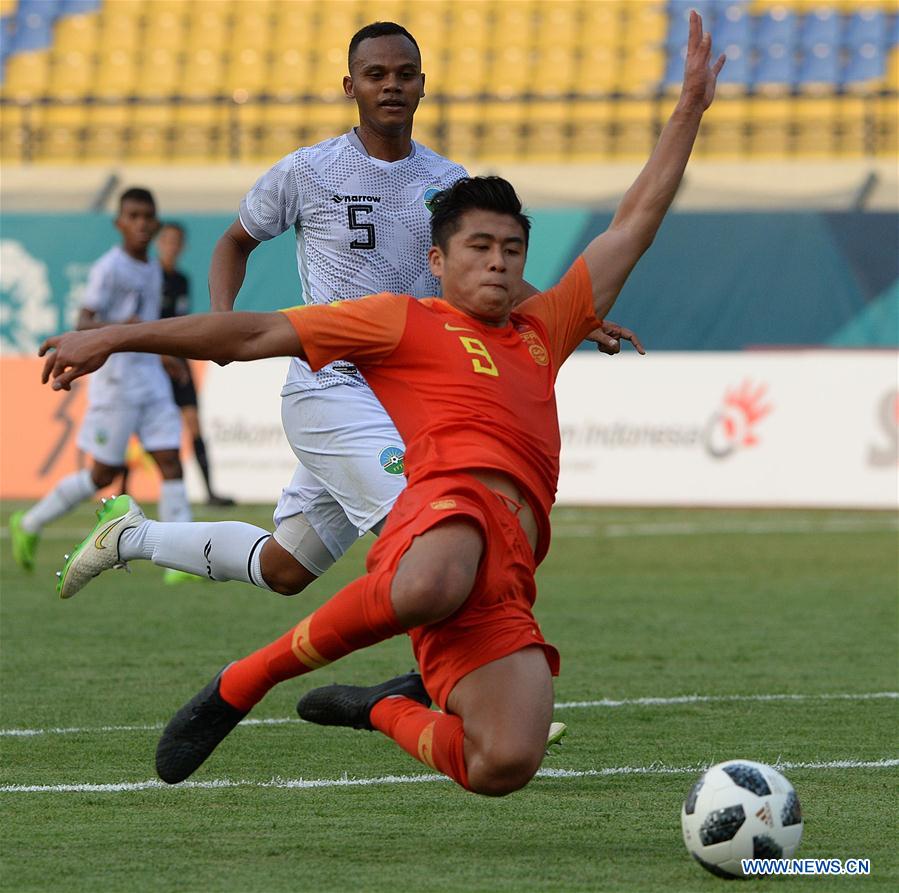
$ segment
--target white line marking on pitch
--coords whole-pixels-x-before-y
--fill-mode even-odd
[[[856,701],[899,699],[899,692],[876,692],[870,693],[796,694],[716,695],[686,695],[670,697],[648,697],[616,700],[608,699],[556,702],[554,709],[612,708],[631,707],[676,706],[686,704],[739,702],[792,702],[841,700]],[[42,735],[56,735],[119,732],[138,732],[157,731],[163,728],[163,723],[137,725],[111,725],[96,727],[65,727],[0,729],[0,737],[27,738]],[[268,726],[304,723],[299,718],[251,718],[243,720],[240,725],[246,727]]]
[[[336,779],[285,779],[277,777],[267,781],[217,779],[208,781],[186,782],[171,786],[154,779],[140,782],[124,782],[105,784],[12,785],[0,786],[0,793],[113,793],[179,789],[223,789],[243,787],[261,788],[302,789],[373,786],[378,785],[441,782],[450,781],[446,776],[434,774],[416,775],[392,775],[364,778],[352,778],[347,775]],[[655,764],[649,766],[635,767],[628,766],[586,770],[540,769],[536,776],[547,778],[582,778],[630,775],[665,775],[698,774],[708,768],[708,764],[674,767]],[[777,769],[792,770],[868,769],[893,768],[899,766],[899,759],[882,759],[874,761],[840,760],[821,762],[778,762],[773,764]]]

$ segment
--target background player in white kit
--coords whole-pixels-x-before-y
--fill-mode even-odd
[[[114,364],[91,377],[88,388],[88,408],[78,435],[78,446],[92,457],[92,466],[65,477],[35,506],[10,518],[10,528],[14,558],[26,570],[32,570],[42,526],[62,516],[98,490],[109,486],[123,469],[128,441],[136,433],[146,451],[154,458],[163,477],[159,508],[162,521],[191,521],[191,516],[179,456],[182,420],[172,397],[170,381],[158,356],[130,353],[118,356]],[[147,189],[131,188],[121,194],[115,224],[122,236],[121,245],[111,248],[91,268],[77,325],[80,330],[109,324],[158,320],[162,293],[162,271],[158,262],[148,257],[148,248],[158,228],[154,197]]]
[[[245,275],[247,259],[259,243],[293,228],[296,232],[297,260],[305,303],[326,303],[388,291],[421,297],[439,295],[439,283],[430,272],[426,255],[431,243],[429,197],[467,175],[465,169],[412,140],[413,117],[425,89],[418,43],[400,24],[380,22],[363,27],[350,41],[344,91],[357,104],[360,124],[350,132],[285,156],[260,178],[241,203],[240,214],[216,245],[210,268],[209,281],[212,310],[231,310]],[[117,529],[120,561],[142,558],[219,581],[239,580],[284,594],[296,594],[325,571],[367,530],[377,532],[403,487],[403,442],[390,419],[358,371],[348,363],[335,363],[314,374],[302,360],[293,359],[282,392],[282,422],[299,464],[275,511],[275,534],[243,522],[212,522],[173,527],[144,521],[125,499],[102,515],[100,527],[112,523]],[[66,565],[61,595],[71,595],[112,562],[78,556],[75,568]],[[609,323],[608,334],[596,333],[600,347],[614,353],[621,337],[633,339],[633,334]]]

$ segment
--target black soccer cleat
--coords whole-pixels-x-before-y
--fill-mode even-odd
[[[168,723],[159,741],[156,751],[156,769],[160,779],[169,784],[175,784],[184,780],[196,771],[222,741],[247,714],[225,702],[218,691],[223,670],[208,684],[180,709]]]
[[[366,687],[335,684],[314,689],[306,693],[297,703],[297,712],[302,719],[316,724],[351,727],[357,729],[373,731],[370,719],[370,713],[375,704],[389,696],[402,696],[415,700],[427,707],[431,707],[431,699],[424,687],[420,674],[413,671],[375,686]]]

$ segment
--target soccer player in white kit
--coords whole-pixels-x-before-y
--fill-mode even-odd
[[[212,310],[231,310],[244,278],[248,256],[260,243],[293,228],[304,303],[327,303],[387,291],[422,297],[439,294],[439,283],[428,270],[427,251],[431,243],[429,197],[467,175],[465,169],[412,140],[413,117],[425,89],[418,43],[400,24],[380,22],[363,27],[350,41],[344,91],[358,106],[360,126],[340,136],[289,154],[264,173],[242,201],[239,216],[217,243],[210,267],[209,282]],[[100,527],[116,530],[119,563],[141,558],[218,581],[238,580],[287,595],[297,593],[328,569],[360,536],[370,530],[377,532],[404,486],[402,438],[359,372],[349,363],[335,363],[314,374],[303,360],[293,359],[282,392],[282,422],[299,463],[275,510],[275,534],[243,522],[203,522],[175,526],[146,521],[127,497],[101,514],[100,523],[75,554],[75,566],[64,568],[60,594],[67,598],[102,570],[112,566],[112,557],[80,553]],[[633,334],[611,323],[594,337],[605,352],[616,352],[621,338],[635,340]]]
[[[91,377],[88,388],[88,408],[78,435],[77,446],[92,457],[92,466],[63,478],[39,503],[9,519],[14,558],[27,570],[32,570],[41,529],[114,481],[124,468],[127,444],[134,433],[157,463],[163,478],[160,499],[160,516],[164,521],[189,522],[191,517],[179,456],[182,420],[173,400],[170,381],[158,356],[136,353],[118,355],[113,364]],[[147,189],[131,188],[121,194],[116,224],[122,236],[122,244],[109,249],[91,268],[78,321],[79,330],[110,324],[157,320],[160,315],[163,275],[158,261],[148,258],[148,247],[158,228],[154,197]]]

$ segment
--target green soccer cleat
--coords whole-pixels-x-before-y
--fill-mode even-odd
[[[57,573],[57,591],[61,599],[68,599],[77,593],[92,579],[104,571],[113,568],[127,568],[127,564],[120,559],[118,545],[121,535],[125,530],[136,527],[146,519],[139,505],[129,496],[123,495],[103,500],[101,507],[97,512],[98,522],[87,536],[66,559],[63,569]]]
[[[166,585],[177,585],[190,582],[205,582],[206,578],[184,571],[172,568],[167,568],[164,573],[162,582]]]
[[[40,533],[30,533],[24,530],[21,523],[25,511],[17,511],[9,518],[9,530],[14,560],[20,567],[29,572],[33,572],[35,564],[36,551],[40,538]]]
[[[561,722],[552,722],[549,731],[546,743],[546,754],[549,755],[551,753],[550,748],[555,745],[561,745],[561,740],[567,733],[567,725]]]

